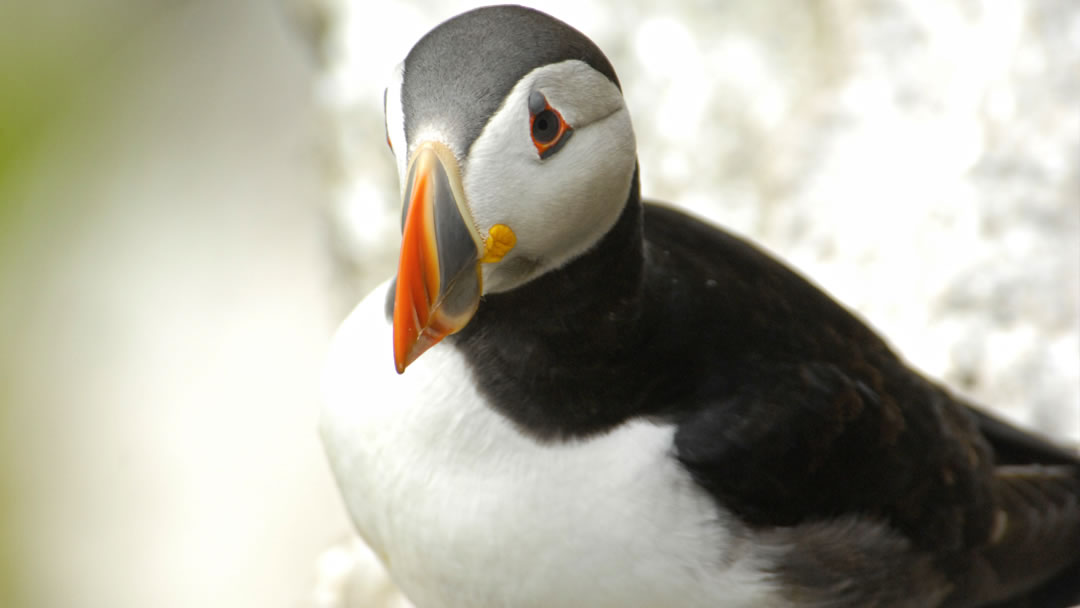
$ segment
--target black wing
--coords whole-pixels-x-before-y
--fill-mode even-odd
[[[675,440],[678,456],[697,481],[724,506],[755,527],[766,529],[856,517],[881,522],[910,543],[911,551],[933,556],[954,589],[945,605],[979,605],[1037,585],[1080,556],[1080,472],[1075,456],[976,411],[904,364],[872,330],[805,279],[746,242],[667,208],[648,206],[645,225],[657,277],[678,276],[688,292],[668,296],[669,317],[680,319],[710,341],[703,364],[692,367],[688,381],[696,387],[694,401],[699,405],[683,414]],[[693,286],[720,285],[713,293]]]
[[[1031,464],[1080,466],[1080,452],[1053,443],[1047,439],[1030,432],[1022,430],[983,410],[969,404],[967,409],[977,422],[979,430],[992,446],[996,462],[1000,465],[1012,464],[1017,465]]]
[[[850,376],[839,364],[815,361],[772,367],[768,382],[763,378],[683,420],[675,437],[679,457],[699,482],[745,521],[758,526],[787,526],[854,513],[888,522],[919,546],[940,553],[964,551],[988,537],[994,522],[994,464],[990,449],[972,421],[943,392],[924,382],[911,382],[908,386],[872,388],[864,381]]]

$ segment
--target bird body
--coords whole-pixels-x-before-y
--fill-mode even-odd
[[[818,288],[750,243],[670,208],[641,201],[631,123],[612,67],[586,37],[544,14],[518,7],[486,7],[449,20],[416,43],[387,92],[387,129],[402,180],[404,232],[398,277],[364,300],[341,328],[328,362],[322,432],[330,461],[357,529],[417,606],[683,606],[976,607],[1019,599],[1046,608],[1080,599],[1080,582],[1069,579],[1080,556],[1080,458],[979,412],[906,365],[873,330]]]

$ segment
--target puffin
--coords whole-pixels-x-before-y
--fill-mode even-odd
[[[911,368],[873,329],[815,285],[750,242],[664,204],[642,201],[634,132],[616,71],[587,36],[549,15],[520,6],[490,6],[453,16],[422,37],[395,70],[384,95],[386,134],[400,176],[402,236],[397,274],[361,301],[337,331],[326,364],[320,435],[352,523],[417,608],[789,608],[1058,607],[1080,603],[1080,455],[993,417]]]

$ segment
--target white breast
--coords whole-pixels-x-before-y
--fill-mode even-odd
[[[438,344],[398,377],[393,365],[391,329],[384,312],[386,283],[366,298],[341,327],[331,352],[325,380],[326,401],[321,424],[323,441],[357,531],[381,557],[396,581],[419,608],[541,607],[545,608],[778,606],[771,581],[759,571],[762,565],[746,531],[733,532],[730,520],[688,477],[671,455],[673,428],[641,421],[627,424],[606,435],[578,442],[541,445],[520,434],[477,393],[463,357],[450,345]]]

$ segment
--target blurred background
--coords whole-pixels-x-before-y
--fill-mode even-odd
[[[334,327],[365,292],[394,272],[398,180],[384,141],[381,98],[388,74],[421,34],[476,2],[361,2],[338,0],[96,0],[9,0],[0,4],[0,605],[57,608],[375,606],[356,581],[366,563],[354,544],[315,432],[321,359]],[[531,3],[583,30],[605,50],[620,75],[637,131],[644,191],[761,242],[874,323],[911,362],[1011,419],[1068,441],[1080,440],[1080,5],[1070,0],[1001,3],[990,0],[734,1],[723,3],[557,0]]]

